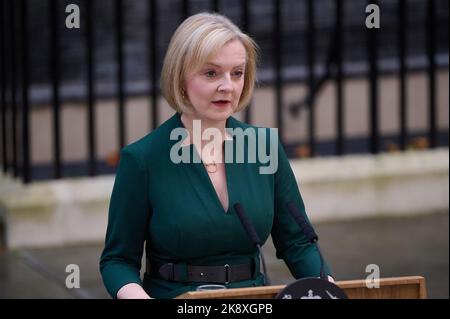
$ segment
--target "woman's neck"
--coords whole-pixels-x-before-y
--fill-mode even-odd
[[[189,138],[184,141],[182,145],[194,144],[203,161],[207,163],[215,162],[216,163],[223,163],[223,143],[225,139],[229,139],[228,134],[226,134],[226,120],[214,122],[202,120],[188,114],[181,114],[181,120],[185,128],[189,134]],[[206,135],[206,140],[203,140],[203,133],[208,129],[214,129]],[[193,122],[197,120],[200,122]]]
[[[195,128],[197,131],[200,127],[201,136],[203,136],[203,132],[208,129],[212,128],[216,129],[220,131],[222,140],[224,140],[227,135],[226,132],[226,120],[220,121],[208,121],[204,119],[200,119],[190,114],[182,113],[181,116],[181,120],[184,126],[189,132],[190,136],[194,136],[194,121],[201,121],[195,123]]]

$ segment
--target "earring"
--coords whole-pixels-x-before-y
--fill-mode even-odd
[[[181,90],[181,95],[184,100],[186,97],[185,93],[186,93],[184,89],[182,87]]]

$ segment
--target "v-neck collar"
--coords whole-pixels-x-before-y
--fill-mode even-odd
[[[192,162],[182,164],[185,171],[191,180],[191,183],[198,195],[203,200],[205,195],[202,186],[196,179],[200,178],[202,183],[207,183],[209,192],[208,196],[212,196],[214,199],[214,206],[218,206],[221,212],[225,214],[229,214],[232,208],[233,198],[232,189],[233,189],[232,185],[233,181],[232,176],[233,165],[224,161],[225,169],[226,185],[228,196],[228,207],[227,211],[223,206],[216,190],[201,159],[201,157],[193,143],[189,144],[180,147],[189,147],[189,153],[191,156],[191,161],[196,156],[200,159],[199,163]],[[177,113],[174,115],[177,119],[177,126],[186,129],[181,120],[181,113]],[[229,117],[226,122],[226,128],[233,127]],[[234,136],[231,137],[233,138],[224,140],[225,143],[229,143],[234,141]],[[224,151],[226,151],[226,146]]]
[[[186,130],[187,132],[187,130],[182,121],[181,120],[181,113],[176,112],[174,116],[176,119],[177,120],[176,127],[180,127]],[[232,121],[230,119],[233,117],[229,117],[226,121],[225,128],[234,128],[234,125],[232,125]],[[234,135],[229,135],[228,132],[225,132],[226,135],[224,141],[234,141],[235,139]],[[187,135],[185,139],[180,146],[183,147],[189,146],[193,144],[192,142],[190,143],[185,142],[187,138]]]

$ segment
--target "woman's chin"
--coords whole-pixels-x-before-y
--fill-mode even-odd
[[[228,109],[220,110],[213,110],[210,112],[208,112],[208,118],[213,121],[220,121],[227,120],[232,114],[233,113],[231,108],[226,108]]]

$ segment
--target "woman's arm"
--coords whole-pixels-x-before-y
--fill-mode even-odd
[[[120,299],[152,299],[145,291],[141,286],[135,283],[125,284],[122,288],[121,287],[117,293],[117,298]]]
[[[299,226],[289,212],[286,206],[287,202],[293,202],[308,223],[309,222],[304,203],[299,190],[296,179],[281,143],[279,143],[278,154],[278,169],[274,176],[274,184],[275,197],[274,208],[275,212],[274,221],[272,229],[272,237],[276,251],[277,257],[283,259],[286,263],[291,272],[296,279],[307,277],[316,277],[320,275],[321,265],[322,264],[320,254],[316,245],[312,244],[301,231]],[[326,275],[332,274],[328,265],[325,260],[323,263],[323,270]]]
[[[140,273],[144,244],[147,238],[148,230],[148,223],[151,212],[151,207],[148,196],[148,174],[140,159],[138,150],[132,146],[128,146],[122,150],[111,197],[105,244],[100,261],[100,271],[106,288],[112,297],[116,299],[119,289],[128,284],[134,283],[138,286],[142,284]]]

